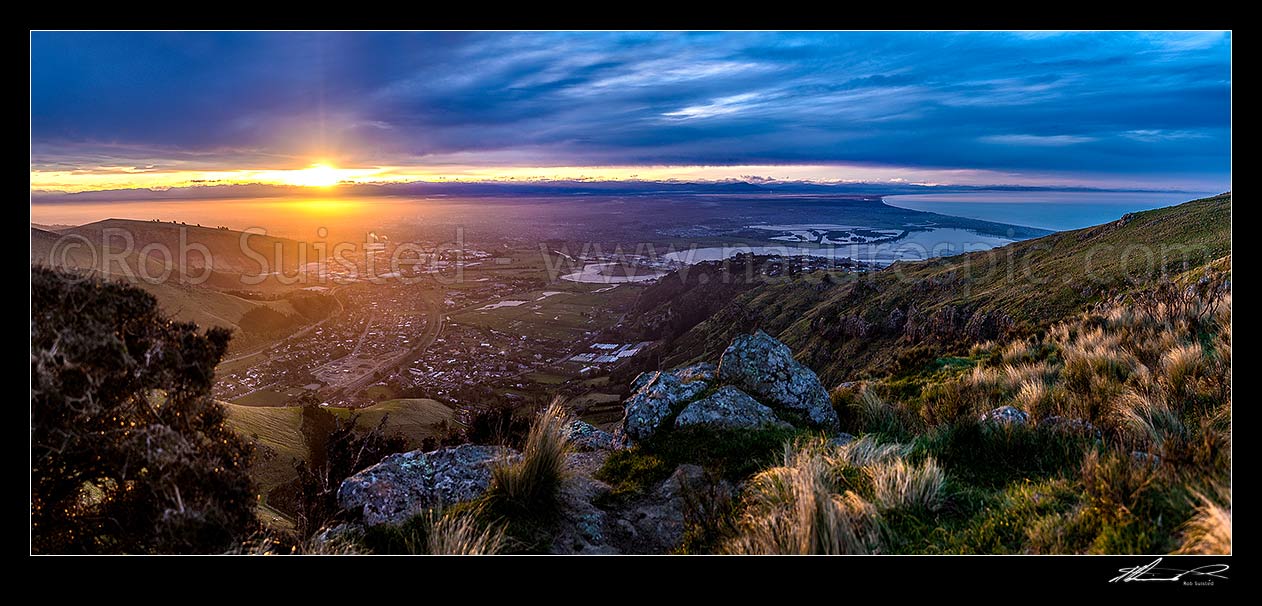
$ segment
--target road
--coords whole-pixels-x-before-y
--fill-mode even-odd
[[[425,309],[427,321],[425,331],[418,344],[414,347],[375,366],[349,383],[343,385],[329,395],[327,399],[331,399],[346,394],[350,394],[370,384],[376,380],[376,373],[400,364],[409,358],[423,353],[440,335],[446,318],[444,314],[441,300],[433,293],[426,293],[419,297]]]
[[[344,287],[338,286],[332,290],[330,294],[338,305],[338,310],[330,314],[323,319],[315,323],[309,325],[293,333],[278,341],[261,345],[249,352],[235,356],[232,358],[221,360],[220,365],[233,362],[256,356],[273,347],[278,346],[289,340],[300,338],[335,318],[345,311],[345,306],[338,295],[338,291]]]

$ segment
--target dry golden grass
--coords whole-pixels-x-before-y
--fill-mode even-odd
[[[1231,495],[1221,488],[1217,490],[1217,502],[1201,493],[1194,493],[1195,498],[1199,501],[1195,514],[1183,527],[1183,538],[1180,546],[1176,553],[1185,554],[1209,554],[1226,555],[1231,554]]]
[[[801,451],[789,450],[783,465],[760,472],[750,481],[745,498],[745,512],[740,521],[740,534],[725,545],[725,551],[738,554],[867,554],[879,551],[880,535],[876,508],[850,490],[836,495],[829,480],[831,474],[829,462],[820,453],[808,448]]]
[[[1160,452],[1169,441],[1186,439],[1188,431],[1177,412],[1171,408],[1160,389],[1153,389],[1145,392],[1129,388],[1126,393],[1119,401],[1118,411],[1121,417],[1121,424],[1139,444],[1153,451]]]
[[[1165,352],[1161,359],[1161,365],[1164,372],[1164,377],[1173,393],[1184,393],[1202,372],[1203,368],[1203,354],[1200,346],[1195,344],[1188,344],[1172,348]]]
[[[835,468],[847,466],[854,467],[865,467],[882,463],[905,456],[908,452],[909,448],[905,445],[894,443],[879,443],[870,436],[864,436],[824,453],[831,466]]]
[[[572,451],[572,444],[563,429],[571,420],[570,413],[560,399],[555,399],[535,420],[530,429],[520,459],[513,461],[504,461],[492,468],[490,487],[487,494],[500,505],[539,512],[545,511],[553,505],[556,494],[565,476],[567,455]]]
[[[426,537],[426,553],[433,555],[492,555],[502,552],[507,544],[505,529],[502,525],[483,526],[478,520],[478,516],[471,513],[461,513],[444,515],[433,520]]]
[[[913,465],[900,458],[895,458],[864,468],[873,485],[875,505],[882,511],[904,508],[918,508],[930,511],[937,511],[943,503],[945,475],[933,458],[927,458],[918,465]]]

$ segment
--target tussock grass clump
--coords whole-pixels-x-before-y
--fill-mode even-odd
[[[835,467],[865,467],[875,465],[906,456],[910,449],[905,445],[897,443],[882,443],[875,439],[869,434],[839,447],[830,450],[825,448],[823,451],[831,464]]]
[[[1194,496],[1199,503],[1192,518],[1184,524],[1182,541],[1176,553],[1185,554],[1206,554],[1231,555],[1231,497],[1229,492],[1217,487],[1216,492],[1217,501],[1195,491]]]
[[[1202,373],[1204,369],[1202,348],[1197,344],[1186,344],[1169,350],[1162,356],[1161,363],[1165,379],[1171,391],[1177,394],[1187,393],[1190,386]]]
[[[573,447],[563,429],[571,420],[570,413],[558,398],[538,415],[529,431],[520,459],[512,462],[504,461],[494,466],[491,471],[491,482],[484,499],[497,511],[513,510],[532,513],[549,513],[555,506],[555,499],[566,473],[566,459]]]
[[[875,503],[882,511],[903,508],[916,508],[928,511],[936,511],[942,505],[945,481],[945,474],[933,458],[929,457],[917,464],[912,464],[901,458],[896,458],[870,466],[865,470],[872,483]]]
[[[879,396],[875,390],[865,387],[852,404],[852,415],[855,419],[855,429],[864,432],[880,434],[897,439],[907,439],[914,435],[918,427],[916,415],[903,404],[888,402]]]
[[[320,545],[321,553],[358,553],[368,553],[402,555],[488,555],[502,553],[511,544],[503,524],[491,521],[482,503],[476,502],[455,506],[446,510],[430,510],[417,514],[397,525],[383,525],[371,527],[356,541],[337,540]]]
[[[750,481],[745,498],[745,512],[739,522],[740,534],[725,545],[725,552],[741,554],[866,554],[879,552],[880,535],[876,508],[853,491],[835,494],[831,481],[831,466],[822,454],[808,450],[800,451],[789,449],[782,465],[760,472]]]
[[[725,545],[726,552],[751,554],[862,554],[883,552],[887,530],[885,515],[896,515],[899,519],[940,510],[946,500],[946,474],[931,457],[913,463],[907,459],[910,447],[895,443],[881,443],[869,434],[837,448],[820,439],[801,439],[787,446],[782,463],[753,476],[745,491],[736,536]]]
[[[1136,444],[1154,453],[1164,453],[1167,445],[1184,442],[1191,436],[1178,412],[1171,407],[1160,389],[1139,390],[1130,387],[1119,403],[1119,410],[1122,425]]]
[[[1137,504],[1156,483],[1159,463],[1144,457],[1114,453],[1104,453],[1092,450],[1083,460],[1082,473],[1085,498],[1092,510],[1109,519],[1119,519],[1124,516],[1131,516]]]
[[[427,553],[434,555],[491,555],[501,553],[507,544],[505,527],[496,524],[484,525],[479,522],[479,516],[471,512],[441,515],[432,521],[426,540]]]

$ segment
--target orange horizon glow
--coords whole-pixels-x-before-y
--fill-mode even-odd
[[[342,168],[325,161],[317,161],[304,168],[293,169],[171,170],[141,170],[130,167],[104,166],[72,170],[30,170],[31,190],[70,193],[119,189],[162,189],[203,186],[256,184],[326,189],[339,185],[413,182],[646,181],[678,181],[771,180],[828,183],[872,182],[931,185],[988,185],[1020,183],[1026,185],[1093,185],[1092,181],[1052,174],[1038,175],[967,169],[941,169],[848,165],[598,166],[482,166],[462,164],[448,164],[436,166],[387,166]],[[1098,185],[1125,185],[1112,180]]]

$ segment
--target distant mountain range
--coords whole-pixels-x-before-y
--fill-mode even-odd
[[[662,181],[557,181],[412,182],[368,184],[344,184],[320,190],[321,195],[356,197],[397,196],[572,196],[608,194],[631,195],[680,194],[794,194],[879,196],[883,195],[993,191],[1114,192],[1118,191],[1168,193],[1172,190],[1108,189],[1077,187],[1042,187],[1003,185],[974,186],[879,182],[825,183],[798,181],[724,181],[702,182]],[[72,193],[49,191],[31,191],[31,201],[37,203],[201,199],[222,199],[299,196],[310,195],[313,190],[307,187],[263,184],[208,184],[164,189],[133,188]]]

